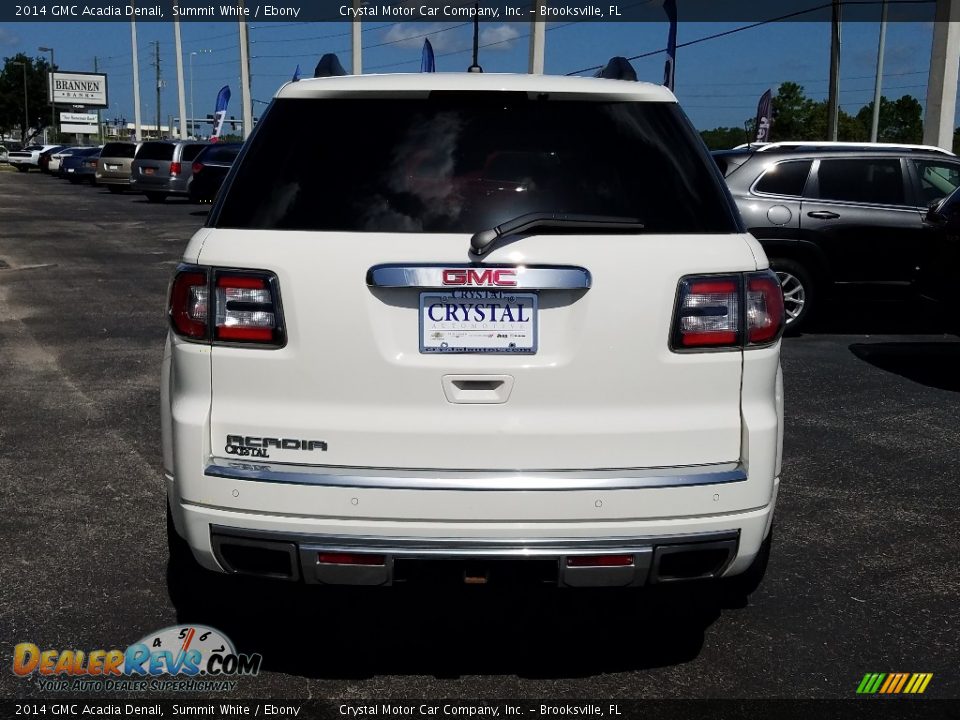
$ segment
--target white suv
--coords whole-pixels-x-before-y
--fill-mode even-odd
[[[658,85],[604,79],[488,74],[410,74],[324,78],[285,84],[247,142],[203,228],[195,234],[172,281],[162,377],[162,428],[172,561],[213,570],[328,584],[389,585],[441,566],[461,568],[467,583],[484,583],[517,571],[568,586],[631,586],[733,576],[754,585],[766,566],[779,479],[783,424],[780,340],[784,317],[780,286],[759,244],[745,231],[714,163],[671,93]]]

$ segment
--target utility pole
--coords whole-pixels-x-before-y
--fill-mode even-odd
[[[957,59],[960,54],[960,4],[951,0],[937,0],[926,101],[923,142],[928,145],[933,145],[952,151],[955,126],[955,112],[958,78],[958,64]]]
[[[251,90],[251,81],[249,63],[249,42],[248,29],[245,15],[241,14],[239,20],[239,35],[241,75],[241,87],[243,130],[244,139],[249,137],[253,129],[253,120]],[[239,4],[243,8],[243,0],[238,0]]]
[[[362,74],[362,31],[359,13],[354,18],[351,26],[352,74],[357,75]],[[361,8],[362,0],[353,0],[353,7],[356,9]]]
[[[178,105],[180,121],[179,135],[181,140],[185,139],[188,133],[183,65],[180,24],[179,19],[174,20],[176,62],[178,87]],[[174,0],[174,8],[179,7],[178,0]]]
[[[545,3],[536,2],[535,12],[531,20],[531,24],[528,73],[533,74],[544,74],[545,33],[546,19],[540,12]]]
[[[135,20],[131,20],[131,35],[133,66],[133,77],[135,140],[139,143],[142,139],[141,108],[138,51],[136,24]],[[131,2],[131,9],[133,9],[133,3]]]
[[[841,0],[832,0],[831,46],[830,63],[830,73],[828,111],[828,141],[838,141],[839,101],[839,82],[841,39]]]
[[[151,43],[154,47],[154,60],[153,64],[155,68],[156,82],[156,138],[160,139],[161,115],[161,93],[162,85],[160,59],[159,41],[154,41]]]
[[[103,135],[101,123],[101,109],[98,107],[96,111],[97,119],[97,125],[98,130],[97,132],[98,140],[102,145],[103,141]],[[98,57],[94,55],[94,72],[97,73],[98,71]]]
[[[879,117],[880,113],[883,67],[885,48],[885,42],[887,26],[887,16],[888,8],[887,1],[883,0],[881,12],[881,19],[878,46],[877,64],[871,132],[871,142],[878,142]]]

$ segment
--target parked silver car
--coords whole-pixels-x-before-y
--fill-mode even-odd
[[[150,202],[161,202],[171,195],[187,196],[192,172],[192,161],[208,143],[188,141],[179,142],[163,141],[151,141],[142,143],[135,156],[131,166],[130,188],[144,193]]]
[[[131,171],[132,163],[139,145],[132,142],[113,142],[105,144],[98,161],[96,171],[96,184],[106,186],[111,193],[119,193],[131,187]]]

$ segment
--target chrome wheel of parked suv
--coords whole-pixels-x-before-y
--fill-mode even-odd
[[[813,283],[805,268],[798,263],[791,260],[777,259],[771,259],[771,267],[775,272],[781,283],[783,293],[786,324],[789,329],[796,330],[805,323],[810,314],[814,293]]]

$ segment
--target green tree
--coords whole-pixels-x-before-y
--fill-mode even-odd
[[[705,143],[710,150],[715,150],[728,149],[750,141],[751,137],[744,128],[728,127],[720,127],[710,130],[705,130],[700,133]]]
[[[0,70],[0,133],[9,134],[16,128],[20,133],[24,143],[28,142],[48,126],[51,115],[51,108],[48,101],[47,76],[50,67],[45,58],[30,58],[21,52],[14,56],[4,58],[2,70]],[[27,112],[28,120],[28,127],[24,129],[24,67],[16,63],[23,63],[26,68],[26,79],[28,102]]]
[[[917,99],[909,95],[905,95],[894,101],[881,96],[878,129],[878,142],[911,143],[917,144],[922,142],[923,134],[922,107]],[[872,101],[858,111],[856,118],[868,140],[872,126],[873,105]]]

